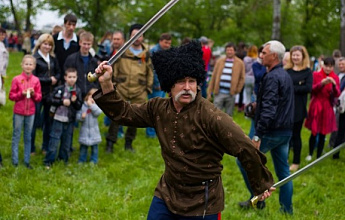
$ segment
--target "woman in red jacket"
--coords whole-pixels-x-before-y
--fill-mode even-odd
[[[337,130],[335,113],[333,109],[334,105],[334,99],[340,95],[339,84],[339,78],[333,71],[335,63],[334,58],[329,57],[324,60],[324,64],[320,71],[313,73],[313,83],[311,96],[311,100],[307,119],[304,126],[311,130],[311,135],[309,141],[309,154],[306,158],[307,162],[311,160],[316,141],[317,134],[319,136],[318,140],[317,151],[317,159],[321,156],[323,149],[325,140],[325,136],[330,133]]]

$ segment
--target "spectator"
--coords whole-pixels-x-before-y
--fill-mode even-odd
[[[53,52],[54,50],[54,40],[51,34],[42,34],[39,38],[33,50],[33,55],[36,59],[36,67],[32,74],[39,78],[41,86],[42,100],[36,104],[35,118],[33,127],[32,131],[31,144],[31,153],[35,153],[36,151],[35,141],[36,137],[36,131],[43,123],[43,135],[42,152],[44,153],[47,151],[49,142],[49,137],[51,126],[51,120],[49,111],[51,106],[48,100],[51,92],[54,88],[61,77],[61,75],[59,67],[58,62]],[[43,115],[43,117],[40,116]]]
[[[329,57],[324,60],[324,64],[320,71],[313,73],[313,82],[310,105],[309,106],[308,116],[305,122],[305,127],[309,129],[311,133],[309,140],[309,154],[306,158],[307,161],[311,161],[314,149],[316,142],[316,138],[318,135],[317,154],[318,159],[322,154],[324,146],[325,138],[327,134],[337,130],[335,113],[333,109],[334,105],[334,99],[340,95],[339,84],[339,78],[333,71],[335,63],[334,59],[331,57]]]
[[[221,110],[225,109],[225,112],[231,116],[233,115],[233,111],[235,104],[235,98],[236,94],[240,93],[243,87],[245,79],[245,67],[243,61],[236,56],[235,53],[236,51],[234,43],[228,43],[225,48],[226,57],[219,58],[216,63],[209,86],[208,85],[207,97],[210,101],[212,93],[214,97],[214,102],[215,106]]]
[[[308,95],[312,89],[313,78],[312,73],[309,67],[309,56],[307,51],[304,46],[293,46],[290,51],[289,59],[284,67],[292,78],[294,89],[294,120],[293,131],[289,146],[289,148],[293,150],[293,162],[290,167],[290,171],[296,171],[299,169],[301,154],[302,143],[301,136],[301,131],[303,124],[304,120],[307,116],[307,108]]]
[[[28,169],[32,169],[30,162],[31,141],[31,137],[32,129],[34,121],[35,113],[35,103],[40,102],[41,98],[41,86],[38,78],[32,74],[32,73],[35,68],[36,62],[35,58],[31,55],[25,55],[22,60],[21,66],[23,71],[21,74],[13,78],[11,88],[9,95],[9,99],[15,102],[14,108],[13,123],[12,150],[12,162],[15,167],[19,166],[18,165],[18,151],[21,134],[22,127],[24,124],[24,161],[25,165]]]

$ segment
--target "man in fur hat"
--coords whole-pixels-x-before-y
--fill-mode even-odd
[[[254,147],[252,141],[245,135],[240,127],[225,113],[216,108],[212,103],[202,97],[198,85],[204,80],[205,72],[200,42],[193,41],[188,44],[179,47],[157,52],[153,54],[152,60],[160,82],[162,90],[171,94],[171,98],[154,98],[143,104],[130,104],[122,100],[111,80],[112,68],[105,62],[101,63],[95,72],[101,75],[99,81],[102,87],[93,96],[98,106],[113,120],[125,126],[148,127],[155,127],[161,147],[162,154],[165,164],[165,170],[156,188],[147,219],[153,220],[186,219],[202,219],[219,220],[221,212],[224,208],[224,193],[221,175],[223,167],[221,163],[224,153],[237,157],[244,166],[248,174],[251,185],[256,195],[262,194],[261,200],[269,197],[274,190],[272,176],[269,170],[265,167],[266,157]]]

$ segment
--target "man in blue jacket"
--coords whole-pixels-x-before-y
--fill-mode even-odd
[[[263,76],[258,95],[257,106],[255,118],[255,126],[256,130],[255,135],[252,140],[255,147],[264,153],[271,151],[273,161],[278,179],[281,180],[290,175],[288,160],[289,141],[292,135],[294,106],[294,90],[292,81],[290,76],[283,68],[281,63],[285,52],[285,48],[283,44],[278,41],[270,41],[264,44],[264,48],[260,55],[263,65],[267,67],[267,73]],[[279,195],[279,201],[281,206],[280,210],[284,213],[293,214],[292,201],[293,186],[291,181],[281,187]],[[248,189],[253,196],[252,190],[250,188],[246,174],[242,167],[240,167]],[[250,208],[250,202],[246,201],[238,204],[243,208]],[[260,201],[257,208],[265,208],[265,203]]]

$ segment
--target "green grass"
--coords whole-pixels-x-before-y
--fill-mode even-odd
[[[116,145],[114,154],[105,154],[105,140],[99,146],[99,164],[95,166],[89,164],[77,165],[78,151],[78,129],[75,130],[73,146],[77,149],[73,153],[67,166],[58,162],[50,170],[46,170],[43,165],[43,155],[39,153],[31,158],[33,170],[26,169],[22,163],[15,169],[11,164],[12,112],[14,102],[8,101],[6,106],[0,108],[1,115],[0,130],[0,148],[4,161],[4,168],[0,170],[0,219],[106,219],[133,220],[146,219],[147,214],[155,187],[164,169],[163,161],[160,154],[159,144],[157,140],[145,138],[145,129],[138,129],[138,134],[134,143],[135,153],[124,151],[124,140],[120,139]],[[222,214],[222,219],[341,219],[345,218],[344,210],[345,198],[343,194],[345,187],[344,180],[345,154],[341,151],[341,159],[336,161],[328,159],[293,181],[294,187],[294,194],[293,198],[294,216],[286,216],[279,213],[278,191],[274,193],[267,201],[267,208],[261,211],[243,211],[237,206],[237,202],[248,199],[248,194],[234,158],[226,155],[223,160],[224,170],[222,175],[225,191],[225,209]],[[20,64],[22,55],[18,53],[11,53],[6,84],[6,90],[9,91],[11,79],[20,73]],[[308,140],[310,132],[303,128],[302,167],[307,164],[304,159],[308,151]],[[234,119],[248,134],[250,121],[244,118],[242,113],[235,112]],[[107,130],[103,123],[103,115],[99,119],[103,137]],[[36,143],[38,147],[42,142],[42,133],[39,129]],[[274,173],[271,157],[268,153],[268,167]],[[23,142],[21,139],[20,148],[20,161],[23,161]],[[329,151],[329,148],[325,147],[325,151]]]

